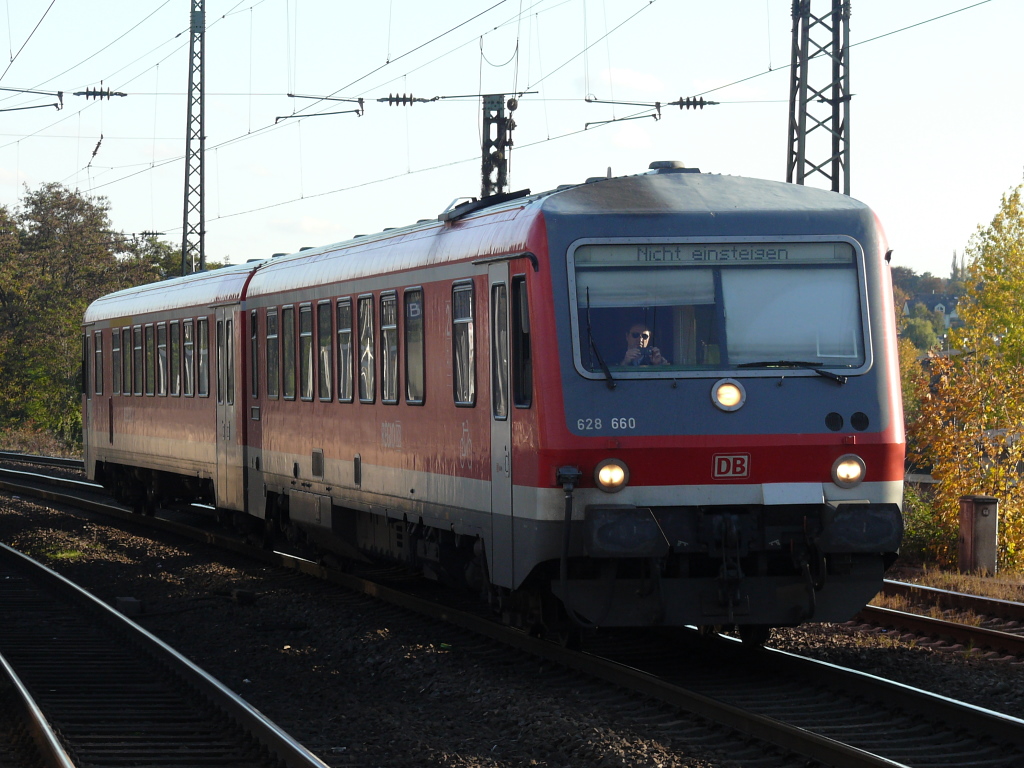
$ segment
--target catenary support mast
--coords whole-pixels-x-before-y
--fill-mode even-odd
[[[850,195],[849,56],[850,0],[825,0],[831,9],[821,17],[811,14],[812,0],[792,0],[793,29],[787,174],[787,182],[801,184],[817,173],[829,180],[832,190]]]
[[[205,0],[192,0],[191,7],[188,103],[186,133],[185,181],[184,190],[182,258],[182,275],[195,271],[203,271],[205,267],[204,165],[205,134],[203,110],[204,96],[203,58],[205,27]]]

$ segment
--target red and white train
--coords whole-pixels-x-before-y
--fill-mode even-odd
[[[456,207],[434,219],[319,248],[121,291],[95,300],[84,316],[87,380],[83,406],[87,474],[142,511],[170,501],[204,501],[251,528],[298,533],[319,547],[348,557],[394,558],[435,577],[467,583],[519,621],[551,627],[736,624],[749,637],[763,637],[765,626],[848,619],[874,595],[900,544],[904,438],[891,287],[884,236],[871,209],[846,196],[796,185],[699,173],[675,163],[655,163],[646,174],[590,181],[541,194],[511,193]]]

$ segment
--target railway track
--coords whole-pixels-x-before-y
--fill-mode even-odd
[[[646,636],[639,643],[634,633],[609,633],[588,643],[588,653],[579,654],[510,630],[481,615],[417,597],[392,587],[335,572],[301,559],[261,552],[260,558],[276,557],[280,564],[415,611],[434,616],[527,653],[618,685],[667,705],[722,724],[746,736],[824,764],[840,766],[1024,765],[1024,722],[873,677],[774,650],[752,653],[725,639],[709,644],[695,633],[665,633]],[[153,525],[187,535],[189,526],[156,518]],[[128,519],[141,519],[110,504],[110,513]],[[205,541],[217,540],[217,534],[201,531],[190,534]],[[231,549],[246,549],[238,541],[228,540]]]
[[[6,546],[0,545],[0,652],[35,701],[33,705],[58,736],[35,740],[53,748],[59,762],[43,763],[67,766],[160,765],[211,766],[323,768],[324,764],[239,697],[144,630],[66,579]]]

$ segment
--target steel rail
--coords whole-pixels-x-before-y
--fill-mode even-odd
[[[17,695],[17,705],[32,737],[41,760],[51,768],[76,768],[50,724],[40,709],[29,691],[22,682],[13,668],[4,656],[0,653],[0,672],[11,685]]]
[[[930,617],[919,614],[900,611],[870,605],[864,607],[858,614],[859,618],[869,624],[916,633],[948,638],[969,647],[986,648],[1015,655],[1024,655],[1024,636]]]
[[[882,594],[919,599],[934,604],[941,608],[968,610],[1009,620],[1024,621],[1024,603],[1000,599],[978,596],[915,584],[890,580],[884,580]]]
[[[17,452],[10,452],[0,451],[0,460],[62,467],[78,469],[84,469],[84,461],[79,459],[56,457],[52,457],[28,454]]]
[[[742,733],[839,768],[894,767],[901,763],[786,723],[683,688],[630,666],[589,654],[574,652],[496,623],[492,619],[419,598],[351,574],[342,573],[296,556],[255,549],[236,539],[160,518],[142,518],[120,507],[93,501],[82,502],[72,495],[48,491],[47,498],[71,505],[76,505],[173,532],[304,573],[424,615],[447,622],[566,667],[627,688],[720,723]],[[776,650],[764,649],[773,666],[818,684],[826,680],[840,690],[852,690],[890,704],[927,715],[957,728],[966,727],[1024,750],[1024,721],[874,676]],[[23,488],[25,493],[37,493],[37,486]],[[13,483],[0,480],[0,489]]]
[[[76,584],[24,554],[0,543],[0,554],[18,563],[40,581],[48,584],[60,594],[73,599],[89,608],[124,635],[158,655],[166,665],[204,694],[205,698],[243,729],[251,734],[288,768],[326,768],[326,764],[238,695],[155,636]]]

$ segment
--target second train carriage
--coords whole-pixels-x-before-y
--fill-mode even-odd
[[[901,536],[903,434],[891,293],[883,234],[869,208],[843,195],[774,182],[709,175],[663,163],[647,174],[600,180],[539,195],[457,208],[432,221],[287,256],[114,293],[95,302],[84,317],[94,373],[85,402],[86,468],[125,499],[144,508],[164,498],[198,498],[274,529],[300,531],[324,549],[397,558],[448,580],[464,580],[528,622],[624,625],[734,623],[751,627],[848,618],[874,595]],[[657,348],[656,364],[641,351]]]

